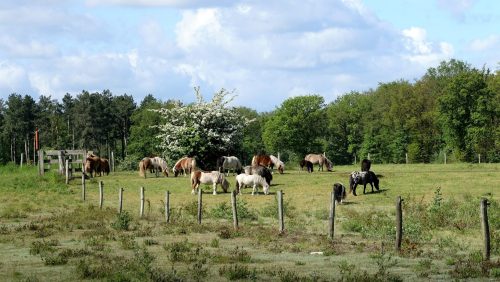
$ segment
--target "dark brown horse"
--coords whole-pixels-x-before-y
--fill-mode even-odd
[[[181,172],[185,175],[191,174],[191,173],[196,167],[196,161],[194,158],[188,157],[183,157],[176,162],[172,170],[173,170],[174,176],[177,177]]]
[[[109,175],[110,169],[110,167],[108,159],[102,158],[100,158],[99,170],[98,171],[100,176],[105,173],[107,175]]]

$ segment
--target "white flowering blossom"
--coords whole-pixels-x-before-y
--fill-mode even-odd
[[[234,108],[228,106],[234,97],[233,92],[229,92],[223,89],[214,94],[212,101],[206,103],[199,92],[199,87],[195,89],[197,99],[195,103],[184,106],[177,102],[172,108],[163,108],[159,110],[155,110],[163,116],[167,122],[159,127],[161,133],[157,136],[161,141],[161,148],[171,160],[175,160],[183,156],[194,156],[201,160],[205,160],[205,163],[211,163],[213,158],[226,154],[239,143],[242,139],[243,128],[252,121],[241,117]]]

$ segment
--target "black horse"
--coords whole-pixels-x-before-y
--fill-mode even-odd
[[[369,171],[371,166],[371,161],[367,159],[363,159],[361,163],[361,170],[362,172]]]
[[[379,188],[379,180],[374,172],[370,171],[362,172],[358,172],[356,171],[351,173],[349,181],[350,185],[350,192],[352,192],[354,196],[357,196],[356,192],[356,188],[358,184],[362,184],[364,188],[363,193],[364,195],[366,192],[366,184],[370,184],[372,189],[372,193],[374,192],[373,189],[374,185],[378,192]]]
[[[301,160],[300,163],[301,170],[303,170],[304,166],[306,167],[308,172],[310,173],[313,172],[313,166],[312,162],[304,160]]]
[[[266,181],[268,185],[271,185],[272,178],[272,174],[270,170],[266,167],[259,165],[255,166],[248,166],[244,167],[244,173],[249,175],[256,174],[262,176]]]
[[[342,203],[346,196],[346,190],[345,186],[340,183],[335,183],[334,185],[333,183],[334,198],[337,203]]]

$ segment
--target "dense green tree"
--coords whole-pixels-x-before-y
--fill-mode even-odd
[[[142,101],[137,109],[133,113],[130,118],[131,122],[130,135],[129,142],[127,146],[127,152],[131,159],[138,160],[146,156],[161,155],[162,151],[160,148],[160,140],[156,137],[160,132],[157,126],[161,124],[163,120],[160,114],[151,110],[158,110],[163,107],[169,107],[167,103],[165,104],[155,98],[149,93]]]
[[[474,161],[476,153],[484,152],[490,148],[489,144],[494,140],[494,131],[493,124],[497,110],[493,108],[494,94],[487,84],[487,78],[489,74],[484,70],[471,69],[471,70],[461,72],[455,75],[446,86],[442,94],[439,98],[439,102],[441,117],[443,123],[444,137],[447,145],[454,150],[455,155],[459,160]]]
[[[232,154],[238,156],[243,164],[250,164],[252,157],[256,154],[265,150],[264,144],[262,138],[262,132],[263,124],[265,120],[265,114],[260,114],[256,111],[252,109],[244,107],[235,108],[239,115],[249,120],[253,121],[243,128],[243,137],[239,150],[237,149],[232,152],[228,152],[228,154]]]
[[[2,129],[3,140],[9,143],[3,145],[10,148],[10,161],[19,161],[19,155],[25,151],[25,141],[27,146],[30,144],[34,134],[35,128],[34,122],[36,117],[36,104],[32,97],[27,95],[23,97],[16,93],[9,95],[7,102],[7,106],[4,117],[4,125]]]
[[[117,96],[113,98],[113,108],[114,122],[115,126],[114,129],[115,135],[113,139],[116,140],[120,140],[121,146],[120,145],[121,153],[121,158],[124,159],[128,139],[130,135],[131,119],[132,114],[136,107],[133,97],[125,94],[126,95]]]
[[[282,104],[275,112],[265,124],[263,134],[263,139],[267,149],[271,152],[282,152],[287,151],[294,155],[298,158],[302,158],[305,154],[313,152],[323,152],[325,148],[324,142],[327,118],[323,96],[315,95],[308,96],[300,96],[287,99]]]

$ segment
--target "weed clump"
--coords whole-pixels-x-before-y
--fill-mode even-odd
[[[117,230],[123,230],[125,231],[129,229],[130,223],[132,220],[132,218],[130,214],[126,211],[123,212],[117,215],[116,219],[111,225],[111,227]]]

